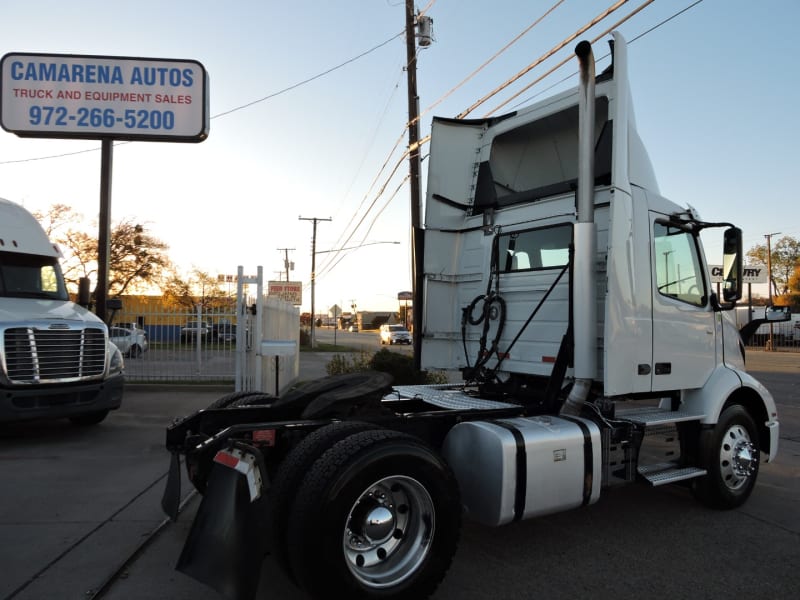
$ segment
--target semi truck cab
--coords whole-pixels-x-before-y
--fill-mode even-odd
[[[67,418],[80,425],[99,423],[108,413],[121,405],[123,394],[123,358],[116,346],[109,341],[107,327],[97,316],[70,300],[59,263],[61,253],[32,215],[18,204],[0,198],[0,369],[0,422],[22,421],[48,418]]]

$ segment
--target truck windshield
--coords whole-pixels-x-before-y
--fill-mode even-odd
[[[33,298],[68,300],[68,296],[59,264],[55,257],[7,252],[0,252],[0,297]]]

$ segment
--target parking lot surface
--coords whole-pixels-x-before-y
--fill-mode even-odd
[[[630,486],[606,490],[598,503],[586,508],[494,529],[466,523],[453,565],[434,599],[534,598],[565,599],[604,597],[625,598],[795,598],[800,587],[800,376],[800,354],[749,352],[748,365],[775,396],[781,420],[780,451],[776,462],[762,465],[757,486],[750,500],[738,510],[719,512],[700,506],[685,488]],[[176,523],[167,523],[159,505],[168,463],[163,431],[172,418],[205,406],[228,390],[198,386],[170,387],[130,386],[123,407],[98,427],[80,429],[61,421],[0,428],[0,473],[4,490],[0,498],[0,560],[0,599],[221,600],[222,595],[173,570],[199,500],[188,496],[186,507]],[[304,599],[304,595],[291,585],[268,557],[263,566],[258,598]],[[310,378],[323,375],[328,355],[308,356],[301,356],[301,375]],[[184,494],[191,494],[184,481]]]

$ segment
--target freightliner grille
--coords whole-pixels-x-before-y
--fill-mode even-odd
[[[53,326],[46,329],[23,327],[5,329],[4,335],[4,367],[8,378],[12,384],[41,384],[79,381],[96,378],[103,375],[105,366],[105,351],[106,345],[104,331],[99,328],[71,329],[66,326]]]

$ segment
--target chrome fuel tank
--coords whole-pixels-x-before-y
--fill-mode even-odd
[[[600,429],[591,421],[576,417],[541,416],[537,417],[464,422],[452,427],[445,440],[442,452],[455,473],[468,517],[483,524],[495,526],[523,519],[575,508],[593,503],[599,498],[601,483],[601,452]]]

